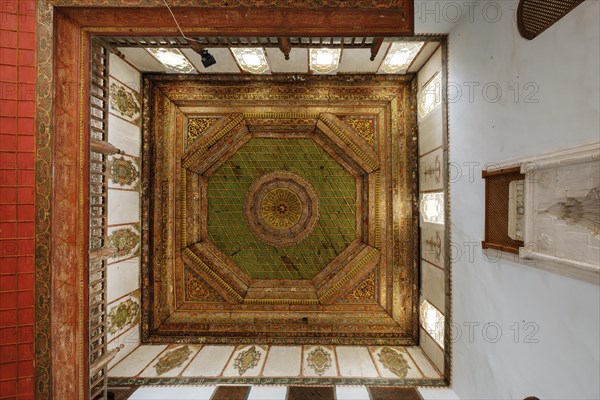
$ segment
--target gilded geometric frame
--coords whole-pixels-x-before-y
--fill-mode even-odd
[[[369,324],[369,336],[366,328],[354,335],[337,332],[334,336],[323,333],[320,339],[287,331],[288,337],[272,336],[268,338],[236,331],[236,342],[269,343],[324,343],[353,344],[382,343],[402,345],[415,344],[417,339],[416,325],[411,325],[410,321],[416,321],[416,298],[418,294],[410,282],[416,282],[418,258],[417,209],[415,192],[417,183],[412,179],[416,156],[416,141],[410,139],[416,134],[413,77],[381,77],[369,78],[354,76],[355,83],[348,83],[347,77],[324,77],[314,78],[310,81],[312,98],[316,92],[329,92],[330,99],[321,98],[311,106],[303,103],[301,95],[290,107],[305,116],[320,108],[317,103],[329,100],[334,104],[357,107],[354,101],[362,102],[363,106],[376,109],[384,131],[391,133],[382,136],[379,150],[384,152],[385,175],[375,174],[370,182],[369,189],[371,198],[378,204],[385,198],[386,204],[394,198],[397,206],[388,205],[388,211],[375,221],[386,221],[381,228],[373,228],[369,240],[384,246],[384,260],[399,260],[404,257],[403,261],[384,261],[380,270],[381,287],[386,288],[380,295],[381,303],[385,307],[387,318],[392,318],[400,324],[400,331],[388,327]],[[246,85],[246,90],[256,90],[256,99],[274,99],[274,93],[283,93],[281,86],[295,84],[292,77],[267,77],[221,76],[217,75],[208,78],[200,76],[191,78],[168,76],[147,76],[145,80],[145,98],[150,102],[158,101],[153,115],[169,116],[172,121],[168,123],[162,120],[152,121],[148,114],[144,120],[144,143],[151,143],[146,132],[157,132],[161,129],[180,132],[186,112],[192,114],[198,101],[217,102],[218,98],[211,98],[210,84],[219,88],[214,97],[227,90],[221,86],[229,87],[227,99],[232,99],[232,104],[238,104],[243,100],[234,100],[238,85]],[[145,302],[142,326],[142,341],[150,343],[174,341],[207,343],[229,343],[227,337],[211,337],[201,333],[205,323],[193,323],[201,317],[192,317],[184,312],[185,304],[175,298],[169,301],[167,295],[154,292],[155,283],[150,266],[153,249],[162,247],[155,244],[151,245],[146,240],[148,248],[141,252],[149,256],[142,260],[143,282],[148,282],[144,298],[161,299],[159,303]],[[317,117],[313,123],[321,126],[321,130],[336,130],[340,121],[329,113],[316,113]],[[339,144],[362,154],[364,167],[372,171],[377,170],[377,161],[372,161],[364,154],[366,147],[361,149],[343,137]],[[246,104],[246,115],[269,114],[264,110],[271,110],[275,115],[284,113],[276,109],[277,101],[267,104],[263,101],[256,111]],[[258,307],[270,304],[290,304],[282,300],[273,299],[268,301],[255,301],[244,303],[257,313]],[[181,275],[175,268],[171,273],[160,269],[153,272],[161,274],[157,282]],[[203,246],[195,245],[192,251],[186,249],[188,264],[195,255],[197,262]],[[292,304],[304,304],[305,313],[318,312],[315,303],[294,300]],[[166,182],[165,178],[153,177],[148,169],[143,172],[145,182]],[[159,235],[163,228],[155,228],[143,227],[143,232],[149,237]],[[144,202],[142,221],[151,221],[150,205]],[[236,295],[234,289],[228,288],[233,297],[231,301],[238,304],[243,298],[243,293]],[[362,249],[367,260],[378,254],[379,250]],[[400,302],[400,295],[410,307],[402,313],[397,306]],[[401,279],[403,283],[390,284],[385,284],[386,279]],[[216,266],[202,266],[205,271],[212,274]],[[348,306],[331,305],[332,309],[349,310]],[[143,198],[150,204],[152,197],[149,190]],[[155,151],[165,155],[164,144]],[[375,309],[370,309],[370,318],[384,318],[374,316]],[[176,280],[173,284],[159,283],[170,287],[178,287]],[[161,208],[166,201],[153,200]],[[389,334],[374,335],[378,329]],[[207,251],[217,254],[214,248],[210,246]],[[221,114],[233,106],[229,105],[224,109],[220,110]],[[153,152],[149,145],[144,145],[148,152]],[[179,106],[184,112],[172,111]],[[377,213],[377,207],[373,207],[370,213]],[[186,330],[176,328],[184,323]],[[151,211],[157,215],[166,215],[162,212]],[[161,163],[152,162],[154,169]],[[164,97],[156,101],[159,92]],[[345,288],[341,282],[335,288]],[[339,321],[347,317],[342,312]],[[221,154],[219,149],[215,147],[215,154]],[[166,193],[174,190],[161,188]],[[232,115],[232,121],[241,122]],[[157,128],[161,126],[174,126],[170,128]],[[204,275],[205,280],[210,279],[210,275]],[[167,171],[171,167],[159,167]],[[142,186],[151,189],[150,184]],[[206,321],[216,322],[207,317]],[[225,102],[218,107],[226,107]],[[355,312],[355,320],[360,320]],[[225,121],[223,125],[232,126]],[[273,321],[278,314],[273,314]],[[401,154],[399,148],[406,152]],[[256,85],[250,88],[254,81]],[[145,104],[146,109],[151,104]],[[174,250],[167,253],[172,255]],[[202,273],[202,269],[195,272]],[[227,296],[227,292],[220,295]],[[160,112],[155,111],[160,107]]]

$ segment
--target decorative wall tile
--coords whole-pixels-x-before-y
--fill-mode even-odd
[[[108,225],[137,223],[140,219],[139,208],[139,192],[108,189]]]
[[[133,124],[123,120],[109,113],[108,126],[109,124],[108,135],[108,139],[110,143],[128,155],[133,156],[140,156],[140,146],[141,140],[140,136],[141,132],[139,127]]]
[[[423,225],[421,229],[421,257],[431,263],[439,267],[444,267],[444,238],[445,236],[443,227],[436,229]]]
[[[111,188],[121,189],[138,190],[140,189],[140,159],[122,155],[118,155],[109,157],[108,166],[108,173],[109,177],[108,182],[108,187]]]
[[[156,357],[168,346],[164,345],[143,345],[138,347],[130,354],[115,366],[109,370],[108,375],[115,377],[129,377],[136,376]]]
[[[410,356],[404,348],[385,346],[383,347],[374,347],[370,348],[377,367],[381,376],[394,379],[411,379],[422,378],[422,375]]]
[[[111,112],[127,121],[137,125],[140,122],[141,112],[140,98],[138,93],[134,91],[130,88],[117,80],[111,77],[109,84],[110,93],[109,110]]]
[[[224,376],[259,376],[265,360],[266,352],[266,348],[256,345],[252,345],[248,346],[240,346],[234,353],[223,373]]]
[[[107,302],[111,303],[117,299],[139,289],[140,287],[140,261],[139,257],[134,257],[108,266],[107,281]]]
[[[220,375],[225,367],[234,350],[234,346],[217,346],[209,345],[203,347],[198,354],[183,371],[182,376],[214,377]]]
[[[269,349],[262,376],[286,376],[290,377],[299,375],[301,371],[302,353],[302,347],[298,346],[271,346]]]
[[[178,376],[189,364],[197,353],[200,348],[198,345],[175,345],[170,347],[158,356],[140,375],[143,377],[171,377]]]
[[[438,149],[420,158],[419,165],[419,187],[421,191],[442,190],[443,188],[444,177],[445,171],[443,157],[443,148]]]
[[[121,226],[108,228],[107,233],[107,245],[117,251],[108,261],[112,263],[135,256],[139,256],[141,242],[140,229],[140,224],[132,224]]]
[[[344,377],[376,377],[379,375],[376,368],[366,347],[340,346],[335,348],[338,359],[338,363],[340,370],[340,375]]]
[[[303,365],[303,375],[305,376],[326,377],[337,376],[338,374],[335,351],[331,347],[325,346],[304,346]]]
[[[118,301],[108,305],[107,310],[108,339],[109,341],[116,336],[131,328],[133,326],[139,323],[140,319],[140,295],[139,290],[132,295],[125,297]]]

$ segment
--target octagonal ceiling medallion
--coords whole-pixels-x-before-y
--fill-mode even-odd
[[[405,77],[356,78],[355,83],[338,77],[320,77],[300,84],[286,77],[187,78],[155,76],[145,78],[145,98],[153,111],[145,116],[144,153],[144,189],[143,206],[145,245],[143,259],[144,295],[143,338],[152,341],[173,340],[224,343],[239,340],[293,343],[365,343],[414,344],[417,335],[416,314],[417,222],[414,174],[415,160],[413,85]]]

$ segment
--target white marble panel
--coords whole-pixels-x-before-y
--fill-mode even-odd
[[[179,375],[189,364],[200,349],[200,345],[172,345],[157,357],[140,375],[142,377],[174,377]],[[161,361],[166,357],[172,356],[172,352],[181,351],[184,350],[188,355],[183,358],[171,369],[159,374],[157,367]]]
[[[286,400],[287,396],[287,386],[252,386],[249,394],[247,400]]]
[[[131,377],[136,376],[166,348],[166,345],[143,345],[140,346],[115,366],[109,370],[108,375],[112,377]]]
[[[423,328],[420,328],[420,338],[419,343],[422,350],[432,362],[435,367],[443,374],[444,368],[444,352],[434,340],[427,334]]]
[[[288,377],[297,376],[301,373],[302,349],[300,346],[272,346],[269,350],[263,373],[264,376]]]
[[[303,354],[303,375],[309,377],[328,377],[337,376],[338,374],[336,355],[333,347],[323,346],[305,346]]]
[[[231,358],[223,373],[223,376],[232,377],[239,377],[260,376],[263,365],[264,365],[267,352],[267,347],[256,345],[247,345],[243,346],[239,346],[234,353]]]
[[[339,368],[341,377],[378,377],[379,375],[367,348],[365,347],[341,346],[337,346],[336,350]]]
[[[445,169],[443,157],[443,149],[440,148],[424,156],[419,158],[419,187],[420,191],[431,191],[436,190],[440,191],[443,190],[443,186],[445,173]]]
[[[216,389],[216,386],[177,386],[179,387],[142,386],[135,391],[129,399],[130,400],[165,400],[169,399],[186,400],[209,400]]]
[[[110,75],[114,77],[135,91],[140,93],[141,73],[125,61],[113,53],[110,53],[109,67],[110,71]]]
[[[348,49],[350,48],[343,49],[339,66],[337,71],[341,73],[376,73],[381,63],[387,52],[390,42],[384,42],[381,47],[374,61],[370,61],[371,53],[370,48],[354,49]]]
[[[123,346],[116,355],[110,362],[108,365],[109,369],[118,363],[138,347],[140,343],[140,325],[138,324],[133,327],[121,335],[115,338],[107,344],[108,352],[118,347]]]
[[[443,270],[425,261],[421,261],[421,295],[439,310],[444,311],[445,309],[445,275]]]
[[[136,156],[140,155],[141,132],[139,127],[131,123],[121,119],[112,114],[109,114],[108,123],[108,141],[113,145],[128,155]]]
[[[424,377],[421,373],[410,356],[404,348],[387,346],[385,347],[374,347],[370,348],[377,368],[382,377],[393,379],[418,379]],[[396,371],[394,367],[397,367],[396,360],[400,361],[405,360],[407,368],[405,376],[401,370]],[[388,353],[390,351],[395,353],[395,359],[390,362],[383,353],[385,348]]]
[[[110,303],[117,299],[130,293],[140,288],[140,261],[139,257],[134,257],[108,266],[107,281],[107,302]]]
[[[425,377],[430,378],[436,379],[441,377],[439,373],[433,366],[424,354],[420,348],[415,346],[407,347],[408,352],[415,362]]]
[[[443,118],[442,107],[435,107],[425,118],[421,119],[418,125],[419,145],[419,155],[422,155],[431,151],[443,145]]]
[[[370,399],[370,395],[366,386],[335,386],[335,396],[336,400],[366,400]]]
[[[182,376],[193,377],[193,376],[202,377],[214,377],[220,375],[231,356],[234,350],[234,346],[217,346],[209,345],[203,347],[197,355],[188,365],[183,371]]]
[[[139,193],[135,191],[128,191],[109,189],[108,192],[108,225],[127,224],[140,222],[140,217],[139,210],[140,204]]]
[[[292,48],[289,55],[290,59],[286,61],[282,52],[277,48],[266,48],[265,50],[272,73],[299,73],[306,74],[308,71],[308,48]]]

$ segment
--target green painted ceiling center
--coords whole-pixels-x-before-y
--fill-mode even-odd
[[[255,279],[310,279],[328,264],[356,238],[356,179],[332,158],[317,144],[311,139],[256,138],[249,141],[215,171],[208,181],[208,238],[242,269]],[[246,222],[244,205],[250,188],[255,181],[266,174],[282,171],[293,173],[309,182],[318,197],[319,205],[319,218],[313,231],[299,243],[284,247],[278,247],[265,243],[251,232]]]

